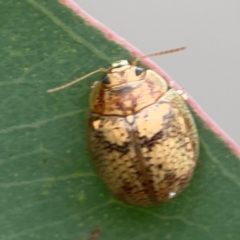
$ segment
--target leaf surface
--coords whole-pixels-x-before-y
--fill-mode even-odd
[[[160,207],[150,208],[143,208],[126,205],[113,198],[92,169],[86,138],[87,134],[87,122],[89,106],[88,101],[91,83],[102,75],[98,74],[74,86],[54,94],[47,94],[46,90],[60,85],[101,67],[107,67],[115,60],[132,58],[129,52],[122,46],[111,40],[107,39],[101,31],[87,24],[84,20],[56,1],[32,0],[17,1],[11,0],[6,1],[0,0],[1,17],[0,26],[0,44],[1,48],[0,71],[1,120],[0,125],[0,212],[0,240],[50,240],[57,239],[62,240],[87,239],[91,231],[97,227],[101,229],[101,239],[107,240],[150,239],[197,240],[216,239],[221,240],[238,239],[240,234],[240,160],[231,150],[203,121],[197,114],[193,112],[200,135],[200,162],[190,186],[174,200]]]

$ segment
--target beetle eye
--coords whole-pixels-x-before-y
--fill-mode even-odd
[[[136,76],[138,76],[144,72],[144,69],[140,67],[136,67],[135,74],[136,72]]]
[[[102,83],[106,84],[110,84],[110,81],[108,76],[107,75],[102,79]]]

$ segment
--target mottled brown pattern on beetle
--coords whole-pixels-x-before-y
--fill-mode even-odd
[[[190,110],[187,107],[184,100],[182,101],[181,102],[179,98],[174,98],[167,96],[166,99],[168,100],[170,99],[175,108],[180,110],[181,112],[182,117],[184,118],[184,122],[186,127],[186,131],[187,131],[191,140],[192,150],[194,153],[194,159],[198,159],[199,153],[199,144],[198,135],[196,127],[196,125],[193,118],[192,118]]]
[[[141,150],[142,158],[145,159],[145,164],[152,186],[153,191],[160,204],[168,200],[170,192],[174,192],[179,193],[187,184],[192,175],[191,169],[194,169],[196,159],[194,159],[193,149],[185,147],[191,142],[191,133],[185,130],[189,128],[181,128],[182,122],[181,114],[175,109],[173,104],[166,101],[166,97],[170,94],[174,97],[181,99],[179,95],[170,91],[170,93],[166,94],[165,99],[159,101],[155,104],[144,109],[135,116],[134,124],[131,127],[124,118],[99,116],[94,114],[94,121],[99,120],[101,121],[99,128],[91,131],[93,144],[92,149],[95,154],[94,161],[100,174],[108,186],[115,194],[119,198],[130,203],[144,206],[153,204],[149,197],[149,187],[146,183],[139,168],[139,159],[136,158],[134,144],[138,144]],[[147,136],[151,132],[149,127],[154,125],[156,115],[151,114],[159,112],[157,119],[159,130],[157,133]],[[137,141],[131,138],[130,131],[136,131],[139,137]],[[124,133],[124,140],[117,144],[119,137],[121,140],[121,133]],[[144,128],[139,130],[139,125],[143,126],[147,126],[146,134]],[[150,122],[149,126],[145,123]],[[168,131],[171,127],[171,132]]]
[[[102,87],[97,104],[93,107],[96,109],[96,113],[102,114],[106,111],[108,111],[114,108],[115,109],[119,110],[121,112],[126,116],[130,114],[134,114],[137,111],[136,108],[143,100],[142,92],[147,91],[149,91],[150,97],[153,101],[149,104],[156,101],[161,95],[161,91],[152,91],[154,90],[153,85],[147,78],[141,85],[147,85],[145,86],[141,86],[142,89],[143,87],[143,91],[139,91],[139,86],[133,87],[126,84],[126,85],[119,89],[113,90]],[[106,97],[106,91],[108,91],[107,96],[107,100]],[[149,99],[149,94],[148,97]]]
[[[136,78],[134,67],[128,67],[120,77],[118,71],[122,69],[115,69],[115,73],[109,75],[111,84],[104,88],[102,84],[98,83],[94,88],[91,97],[91,104],[92,114],[90,132],[91,148],[94,156],[93,161],[99,174],[110,190],[120,199],[131,204],[143,206],[147,206],[168,201],[171,193],[179,193],[187,186],[195,167],[198,154],[198,141],[196,127],[183,99],[175,90],[167,90],[167,84],[160,76],[149,70],[146,73],[144,80],[143,75]]]
[[[149,152],[153,150],[152,149],[156,143],[156,141],[163,138],[163,132],[162,130],[158,132],[150,139],[145,138],[147,137],[141,137],[139,138],[141,143],[140,142],[141,146],[142,147],[147,147]]]
[[[129,152],[128,145],[129,145],[129,141],[123,142],[123,144],[121,146],[117,144],[112,144],[108,141],[103,141],[101,142],[102,146],[101,147],[104,152],[105,150],[105,153],[110,154],[115,151],[119,152],[121,153],[121,157]],[[105,138],[104,137],[103,134],[99,131],[98,131],[95,136],[97,140],[101,140]]]
[[[165,128],[165,132],[167,130],[171,123],[171,121],[174,117],[174,115],[172,111],[170,110],[166,115],[162,116],[163,120],[163,128],[159,131],[154,134],[151,138],[147,138],[146,136],[139,137],[140,141],[140,146],[143,147],[147,147],[149,152],[154,150],[153,149],[154,145],[156,145],[158,140],[164,139],[163,138],[164,136],[163,131]],[[149,117],[146,113],[144,117],[144,118],[148,118]],[[167,135],[166,138],[169,137],[168,132],[166,132],[165,135]]]
[[[150,105],[154,103],[163,95],[167,88],[167,85],[158,79],[153,72],[148,70],[145,75],[146,78],[143,81],[143,76],[130,83],[126,82],[123,78],[121,81],[121,84],[118,84],[110,88],[108,86],[101,83],[97,84],[93,90],[91,97],[92,101],[91,102],[91,107],[93,112],[102,115],[112,115],[125,116],[133,114]],[[116,79],[114,78],[112,81]]]
[[[183,179],[189,179],[193,172],[186,169],[192,169],[195,165],[195,160],[192,154],[192,150],[187,149],[183,148],[190,142],[190,139],[187,132],[184,133],[177,122],[176,114],[171,113],[170,109],[169,113],[163,116],[162,117],[163,121],[161,133],[164,136],[159,137],[153,144],[152,138],[148,138],[151,144],[151,151],[149,151],[148,144],[146,137],[143,137],[144,141],[141,142],[141,146],[145,146],[147,149],[143,155],[148,159],[146,162],[146,166],[149,165],[149,175],[153,175],[155,186],[156,195],[159,191],[159,198],[163,201],[167,201],[168,197],[167,193],[174,192],[179,192],[187,185],[181,184],[182,178],[174,167],[175,162],[177,162],[177,168],[181,170],[181,163],[178,161],[183,157],[186,161],[190,161],[188,167],[184,167],[183,170],[188,172],[188,176]],[[158,166],[161,161],[162,176],[160,177],[153,174],[153,169],[152,169],[154,165]],[[182,148],[185,149],[183,153],[179,155],[179,160],[176,154],[172,155],[171,152],[173,150],[182,151]],[[172,146],[164,144],[168,141],[175,138],[174,144]],[[163,154],[161,151],[165,146],[168,151]],[[158,159],[158,162],[149,161],[149,159]],[[166,157],[160,158],[156,158],[156,154],[157,155]],[[159,185],[161,190],[157,190]],[[173,107],[171,103],[169,106]],[[169,131],[170,126],[172,130]],[[170,164],[170,167],[167,166]],[[161,106],[161,104],[158,105]]]
[[[103,123],[97,131],[92,131],[91,138],[92,150],[94,157],[94,163],[100,175],[105,181],[107,185],[121,200],[124,196],[125,201],[130,203],[134,203],[138,199],[140,205],[149,205],[150,201],[147,194],[147,188],[142,185],[143,179],[142,181],[141,173],[138,168],[138,160],[134,151],[134,146],[130,139],[129,141],[125,141],[130,137],[129,132],[128,132],[124,143],[118,143],[118,136],[113,135],[125,130],[127,125],[126,121],[120,121],[116,123],[116,118],[112,117],[111,119],[99,116]],[[129,154],[124,154],[119,151],[111,149],[111,153],[107,153],[104,149],[109,148],[109,144],[122,146],[126,146],[126,150]],[[104,129],[107,124],[108,130],[112,132],[110,139],[106,138],[106,134],[108,135]],[[118,128],[118,131],[114,132],[114,128]],[[111,122],[114,124],[109,125],[109,122]],[[109,129],[111,125],[113,129]]]

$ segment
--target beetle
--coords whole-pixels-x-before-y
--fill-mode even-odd
[[[90,96],[91,116],[89,122],[89,130],[90,146],[93,156],[93,162],[98,173],[107,186],[117,198],[129,204],[141,206],[152,206],[165,203],[180,193],[189,183],[197,163],[199,151],[198,133],[194,120],[186,104],[183,92],[170,89],[165,79],[154,71],[137,66],[137,62],[143,58],[170,53],[186,49],[183,47],[141,57],[132,61],[122,60],[114,62],[111,67],[107,69],[101,68],[58,88],[52,89],[47,92],[58,91],[78,82],[98,72],[106,72],[102,80],[94,82]]]

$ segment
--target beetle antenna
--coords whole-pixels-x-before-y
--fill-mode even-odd
[[[73,81],[63,85],[56,88],[50,89],[46,91],[49,93],[50,93],[58,91],[66,88],[77,83],[90,76],[98,72],[108,72],[108,69],[103,68],[99,68],[101,69],[96,70],[85,75],[77,79],[73,80]]]
[[[131,63],[134,65],[136,65],[138,61],[139,61],[144,58],[151,57],[153,57],[167,54],[176,52],[181,51],[186,49],[186,47],[179,47],[181,48],[177,48],[164,51],[151,54],[146,55],[144,56],[138,57]]]

